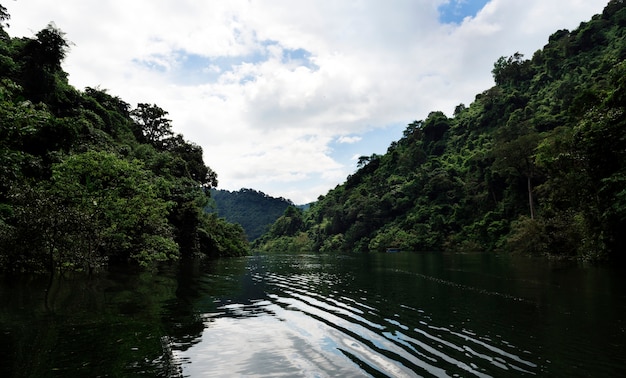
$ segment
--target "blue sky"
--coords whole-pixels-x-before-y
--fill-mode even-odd
[[[172,80],[179,84],[190,85],[216,82],[224,72],[232,71],[233,67],[246,63],[255,64],[266,61],[270,58],[268,54],[267,47],[279,45],[274,41],[265,41],[260,45],[264,48],[244,55],[232,56],[207,56],[187,52],[183,50],[175,51],[168,54],[154,54],[142,60],[134,60],[135,64],[140,65],[149,70],[154,70],[170,76]],[[294,64],[316,70],[315,64],[310,59],[313,55],[304,49],[282,49],[282,57],[281,62],[285,64]]]
[[[467,17],[473,17],[490,1],[486,0],[449,0],[449,1],[439,6],[438,10],[440,14],[439,20],[443,23],[454,23],[459,24]]]
[[[450,116],[456,104],[470,104],[476,95],[494,85],[490,72],[496,59],[519,51],[528,57],[548,42],[548,36],[558,29],[572,29],[602,10],[607,0],[494,0],[490,1],[432,0],[347,1],[325,0],[177,0],[63,0],[59,3],[46,0],[4,2],[11,16],[9,34],[16,37],[33,35],[53,20],[72,44],[62,67],[69,73],[69,82],[78,88],[100,87],[134,105],[141,102],[154,103],[168,111],[175,131],[203,147],[205,163],[217,172],[221,189],[254,188],[276,197],[288,198],[299,204],[315,200],[355,171],[358,157],[385,153],[391,142],[399,139],[406,125],[439,109]]]

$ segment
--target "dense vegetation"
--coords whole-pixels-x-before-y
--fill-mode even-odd
[[[203,211],[209,200],[209,189],[217,185],[217,176],[203,161],[201,148],[173,132],[167,112],[155,105],[140,104],[135,108],[102,89],[90,88],[80,91],[69,85],[60,64],[68,51],[68,44],[62,32],[51,24],[31,38],[10,38],[5,29],[9,15],[0,4],[0,271],[92,270],[106,264],[134,264],[146,266],[154,262],[175,259],[182,255],[202,254],[213,256],[241,255],[247,252],[248,245],[242,229]]]
[[[276,198],[259,191],[252,189],[241,189],[238,191],[232,191],[212,189],[210,194],[215,206],[210,210],[215,212],[221,217],[232,223],[240,224],[243,228],[247,236],[249,241],[253,241],[269,230],[269,228],[284,212],[288,206],[293,205],[292,202],[284,198]]]
[[[360,158],[358,171],[303,213],[290,208],[256,247],[264,250],[319,251],[383,251],[392,247],[407,250],[507,250],[595,260],[617,258],[626,244],[626,91],[626,6],[622,0],[611,0],[602,13],[583,23],[574,31],[560,30],[550,36],[548,44],[528,61],[520,54],[498,59],[492,71],[496,85],[477,96],[471,106],[459,105],[451,118],[440,112],[433,112],[424,120],[411,123],[400,140],[391,144],[386,154]]]

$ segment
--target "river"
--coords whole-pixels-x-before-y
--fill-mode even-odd
[[[186,262],[154,272],[133,273],[116,270],[90,277],[77,276],[4,278],[0,286],[0,377],[128,376],[195,377],[250,376],[276,377],[377,376],[403,377],[424,376],[447,377],[557,376],[626,377],[626,277],[624,269],[496,254],[400,253],[386,254],[340,255],[260,255],[207,262]]]

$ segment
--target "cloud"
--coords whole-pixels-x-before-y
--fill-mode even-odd
[[[352,144],[358,142],[362,140],[362,137],[358,136],[340,136],[337,140],[338,143],[345,144]]]
[[[479,7],[456,0],[331,1],[251,0],[208,1],[126,0],[65,0],[61,3],[42,0],[8,2],[6,6],[12,16],[9,34],[30,36],[53,20],[74,44],[64,63],[70,82],[78,88],[99,86],[133,104],[140,102],[155,103],[168,111],[175,130],[204,148],[205,162],[217,172],[222,189],[252,188],[301,203],[312,201],[342,181],[354,170],[353,154],[384,153],[390,142],[397,139],[397,127],[427,116],[430,111],[441,110],[450,114],[458,103],[470,103],[476,94],[493,85],[490,71],[496,59],[519,51],[529,57],[546,43],[550,34],[561,28],[573,28],[602,10],[607,0],[503,0],[479,1]],[[449,22],[441,15],[447,7],[455,11],[456,22]]]

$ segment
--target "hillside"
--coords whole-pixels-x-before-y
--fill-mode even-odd
[[[0,271],[31,272],[62,270],[92,270],[110,264],[149,266],[158,261],[173,260],[186,255],[231,256],[247,253],[248,246],[241,228],[204,212],[209,189],[217,185],[217,174],[203,163],[202,148],[174,132],[166,111],[156,105],[143,103],[132,109],[129,104],[99,88],[76,89],[69,85],[61,64],[69,48],[62,31],[51,24],[31,38],[11,38],[5,29],[9,15],[0,4]]]
[[[300,225],[295,232],[285,233],[279,230],[294,228],[277,227],[265,235],[257,247],[261,250],[382,252],[391,247],[414,251],[451,250],[501,250],[594,260],[621,258],[620,252],[626,245],[626,103],[626,6],[622,0],[611,0],[603,12],[572,31],[560,30],[550,36],[547,44],[528,60],[518,53],[498,59],[492,70],[496,85],[476,96],[472,105],[457,105],[452,118],[434,110],[426,119],[409,124],[401,139],[391,144],[384,155],[365,156],[360,159],[358,171],[324,196],[307,211],[286,213],[277,223]]]
[[[284,212],[293,203],[287,199],[272,197],[262,192],[251,189],[241,189],[238,191],[232,191],[212,189],[211,196],[215,205],[213,211],[219,216],[225,218],[228,222],[240,224],[243,228],[249,241],[253,241],[269,230],[269,228]]]

